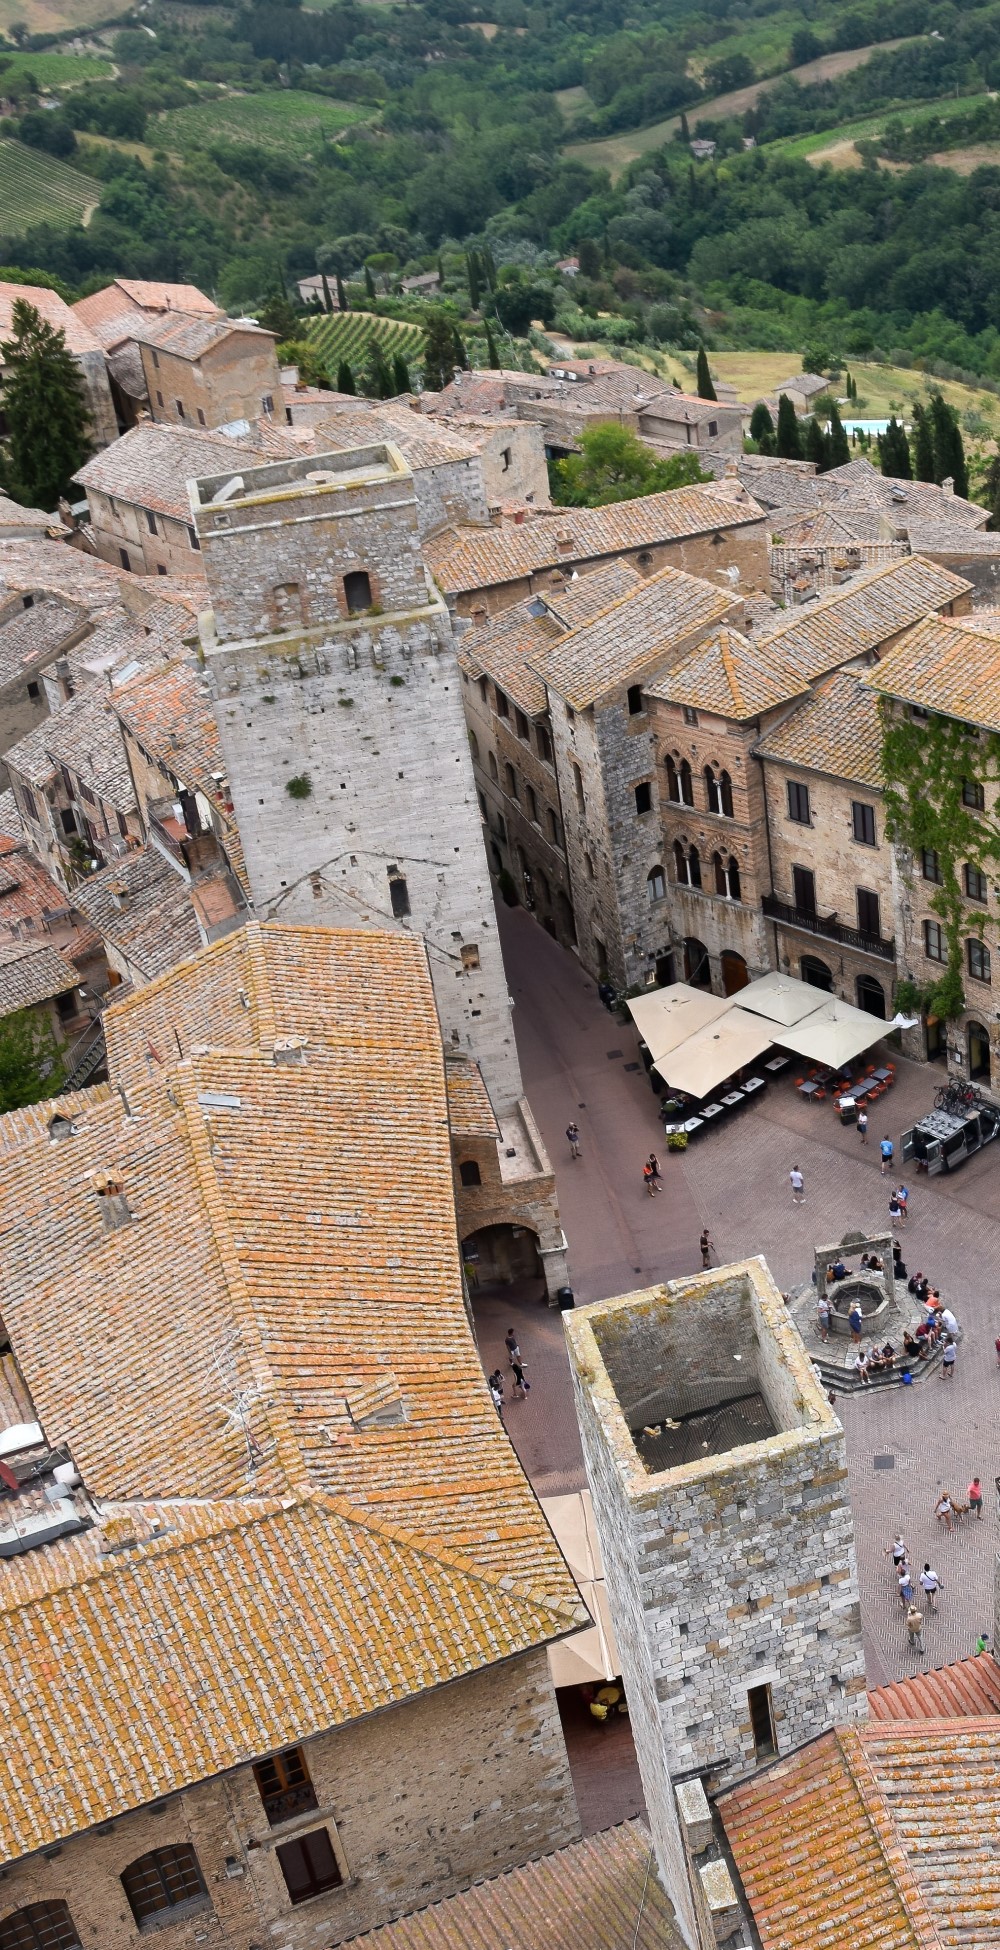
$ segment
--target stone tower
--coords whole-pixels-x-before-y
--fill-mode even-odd
[[[852,1518],[848,1501],[844,1435],[762,1259],[752,1259],[710,1273],[593,1305],[565,1317],[577,1408],[622,1670],[661,1873],[680,1908],[686,1871],[671,1783],[699,1774],[711,1792],[834,1725],[866,1717],[867,1701]]]
[[[414,480],[397,448],[383,443],[343,453],[296,458],[194,483],[193,515],[205,561],[212,611],[203,619],[202,640],[254,902],[261,917],[353,927],[400,926],[424,936],[446,1046],[478,1060],[499,1119],[519,1101],[522,1091],[447,606],[431,586],[420,555]]]

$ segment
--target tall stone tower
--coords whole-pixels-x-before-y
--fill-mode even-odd
[[[419,933],[426,943],[445,1045],[478,1060],[499,1119],[518,1103],[522,1091],[447,606],[433,590],[421,559],[413,478],[397,448],[381,444],[344,453],[297,458],[199,481],[192,486],[193,516],[204,557],[212,610],[203,621],[203,645],[256,911],[263,917],[359,928],[397,926]]]
[[[678,1777],[702,1776],[710,1792],[837,1724],[866,1717],[865,1666],[844,1435],[762,1259],[752,1259],[710,1273],[593,1305],[565,1317],[576,1403],[617,1642],[661,1874],[682,1915],[685,1868],[672,1785]]]

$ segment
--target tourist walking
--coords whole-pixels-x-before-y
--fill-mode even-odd
[[[569,1143],[572,1158],[577,1160],[581,1155],[579,1129],[575,1122],[571,1122],[566,1128],[566,1136]]]
[[[858,1111],[857,1120],[857,1128],[862,1145],[866,1146],[868,1142],[868,1115],[863,1109]]]
[[[656,1155],[652,1150],[647,1161],[657,1185],[658,1190],[662,1185],[662,1176]]]
[[[914,1600],[914,1589],[912,1579],[912,1574],[909,1564],[904,1560],[898,1570],[898,1586],[900,1598],[904,1606],[908,1605]]]
[[[890,1138],[886,1134],[880,1142],[881,1175],[885,1176],[893,1161],[894,1155],[894,1147]]]
[[[889,1210],[890,1224],[895,1225],[900,1224],[902,1215],[896,1192],[894,1190],[890,1196],[889,1205]]]
[[[924,1593],[926,1602],[933,1613],[937,1611],[938,1592],[942,1585],[942,1581],[929,1563],[925,1563],[918,1581]]]
[[[861,1312],[856,1302],[851,1307],[848,1317],[848,1322],[853,1342],[856,1347],[860,1345],[863,1321]]]
[[[650,1197],[655,1197],[658,1188],[655,1174],[652,1167],[648,1161],[643,1165],[643,1178],[644,1184]]]
[[[512,1394],[520,1391],[522,1398],[526,1397],[531,1385],[526,1378],[521,1357],[519,1356],[511,1361],[511,1368],[513,1376],[513,1383]]]
[[[705,1226],[700,1237],[700,1250],[703,1269],[709,1269],[711,1262],[711,1256],[715,1249],[709,1233],[709,1229]]]
[[[939,1523],[943,1522],[947,1531],[951,1532],[953,1528],[952,1520],[953,1508],[952,1502],[948,1492],[942,1492],[934,1506],[934,1513]]]
[[[793,1203],[799,1203],[804,1202],[805,1195],[804,1188],[804,1177],[799,1167],[795,1164],[790,1171],[789,1176],[791,1186]]]
[[[983,1492],[980,1479],[976,1476],[972,1480],[968,1487],[967,1495],[970,1511],[974,1511],[977,1520],[981,1520],[983,1512]]]
[[[831,1306],[827,1295],[821,1294],[817,1302],[817,1317],[818,1329],[821,1340],[824,1344],[828,1342],[831,1322]]]
[[[508,1356],[509,1364],[513,1366],[515,1359],[520,1359],[520,1351],[517,1337],[514,1327],[510,1326],[507,1331],[504,1342]]]
[[[598,985],[597,991],[602,1004],[609,1013],[613,1013],[615,1005],[615,992],[612,986],[606,981],[602,980]]]
[[[953,1378],[955,1365],[957,1357],[957,1345],[950,1335],[945,1338],[942,1360],[942,1378]]]
[[[501,1423],[504,1419],[503,1414],[504,1399],[503,1378],[498,1369],[489,1378],[489,1387],[492,1399]]]
[[[896,1196],[901,1209],[902,1222],[905,1229],[908,1218],[908,1200],[909,1196],[908,1189],[903,1183],[897,1189]]]
[[[912,1652],[923,1654],[924,1646],[922,1637],[923,1615],[915,1603],[911,1603],[907,1611],[906,1618],[906,1625],[909,1647]]]
[[[901,1534],[897,1534],[891,1546],[886,1547],[884,1555],[892,1556],[894,1568],[898,1570],[899,1566],[905,1561],[908,1555],[906,1544]]]

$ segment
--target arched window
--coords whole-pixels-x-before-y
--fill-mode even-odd
[[[686,856],[680,841],[675,841],[673,847],[675,878],[678,884],[686,884]]]
[[[348,614],[359,614],[372,607],[372,594],[370,578],[365,571],[353,571],[344,576],[344,593]]]
[[[739,865],[734,856],[729,856],[725,866],[726,894],[732,901],[739,901],[741,897],[741,886]]]
[[[498,770],[497,761],[494,753],[491,750],[488,754],[488,763],[491,780],[498,783]]]
[[[647,895],[650,903],[664,899],[666,892],[666,881],[662,867],[657,865],[647,874]]]
[[[724,769],[719,776],[719,789],[722,815],[728,818],[734,818],[731,776]]]
[[[690,985],[711,990],[711,970],[708,954],[704,944],[696,938],[689,937],[684,940],[684,957],[685,979]]]
[[[694,807],[693,779],[690,765],[686,759],[681,761],[679,769],[679,781],[681,802],[689,807]]]
[[[514,767],[509,762],[505,764],[505,783],[508,794],[515,800],[519,800],[519,794],[517,777]]]
[[[191,1908],[209,1901],[194,1849],[189,1844],[179,1844],[157,1850],[138,1858],[121,1873],[121,1881],[137,1924],[141,1929],[153,1918],[170,1909]]]
[[[481,1184],[481,1174],[479,1164],[473,1160],[465,1160],[460,1163],[459,1169],[460,1181],[463,1186],[476,1186]]]
[[[833,976],[827,964],[817,957],[805,955],[800,959],[800,975],[802,980],[812,986],[826,993],[833,993]]]
[[[718,783],[713,766],[707,765],[704,769],[704,775],[706,790],[707,810],[713,814],[721,813],[721,806]]]
[[[881,984],[872,976],[862,975],[857,978],[856,985],[857,1007],[881,1020],[886,1020],[886,1007],[884,990]]]
[[[36,1903],[16,1910],[0,1922],[0,1950],[81,1950],[80,1939],[67,1906],[63,1901]]]
[[[988,1030],[977,1021],[969,1020],[968,1028],[969,1075],[972,1080],[983,1078],[989,1083],[991,1072],[990,1045]]]
[[[673,803],[689,805],[694,806],[693,783],[690,765],[687,760],[677,761],[675,756],[667,755],[665,762],[667,774],[668,796]]]
[[[671,802],[680,804],[680,791],[679,780],[675,762],[672,756],[667,755],[665,762],[667,775],[668,797]]]
[[[728,888],[722,856],[717,852],[712,855],[715,890],[717,894],[725,897],[728,893]]]
[[[676,877],[679,884],[701,889],[702,883],[700,857],[697,849],[693,844],[686,849],[679,840],[673,847]]]
[[[724,770],[717,774],[714,766],[708,765],[704,769],[708,811],[719,816],[733,817],[732,783],[729,773]]]
[[[471,754],[475,763],[479,763],[480,755],[479,743],[475,732],[470,730],[468,734],[470,746]]]
[[[688,882],[690,886],[701,889],[702,885],[702,880],[700,858],[697,848],[693,844],[689,847],[687,856],[688,874]]]

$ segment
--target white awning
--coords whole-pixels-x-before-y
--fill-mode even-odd
[[[782,1031],[778,1039],[784,1047],[809,1060],[834,1068],[851,1061],[884,1037],[890,1031],[891,1025],[837,998],[828,997],[822,1007],[793,1028]]]
[[[740,1008],[760,1016],[777,1025],[791,1027],[816,1012],[827,999],[826,993],[796,978],[772,972],[746,985],[738,994],[736,1000]]]
[[[566,1495],[541,1499],[541,1506],[578,1586],[594,1624],[549,1647],[547,1655],[553,1684],[558,1687],[608,1681],[619,1676],[620,1667],[603,1577],[603,1565],[589,1490]]]
[[[662,1070],[660,1059],[679,1047],[688,1038],[729,1011],[732,1006],[731,998],[718,996],[682,983],[675,983],[628,1000],[627,1006],[656,1066]]]
[[[663,1059],[656,1059],[656,1066],[670,1087],[701,1099],[769,1049],[777,1039],[772,1025],[731,1005],[726,1014],[687,1039],[682,1046]]]

